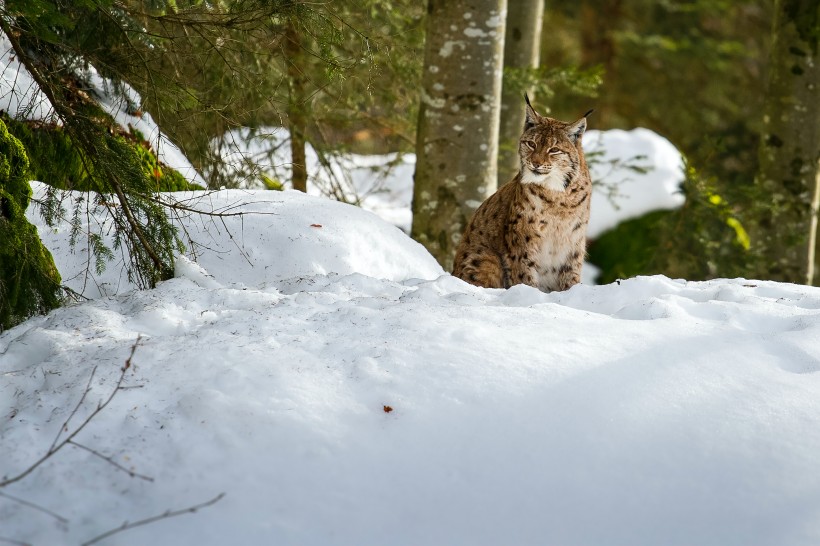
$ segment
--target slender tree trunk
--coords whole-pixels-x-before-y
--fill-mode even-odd
[[[820,158],[820,71],[818,53],[818,42],[820,27],[820,3],[816,0],[776,0],[769,79],[765,105],[764,128],[759,153],[759,170],[757,180],[761,204],[757,219],[750,227],[754,253],[759,259],[755,273],[758,277],[797,283],[812,283],[815,257],[818,201],[818,162]]]
[[[292,187],[297,190],[307,193],[306,146],[306,115],[305,111],[307,98],[305,93],[306,81],[303,45],[301,35],[294,16],[288,19],[285,31],[285,52],[289,90],[287,108],[288,128],[290,133],[291,147]]]
[[[414,191],[412,236],[427,248],[445,269],[451,269],[455,248],[469,219],[477,207],[496,190],[499,119],[506,7],[506,0],[428,0],[425,53],[416,149],[417,153]]]
[[[540,51],[540,41],[544,9],[544,0],[518,0],[509,2],[506,23],[504,53],[504,68],[535,68],[539,67]],[[525,111],[522,94],[518,89],[513,89],[505,83],[503,87],[501,103],[497,186],[502,185],[511,179],[519,170],[518,142],[524,125]],[[533,93],[531,89],[527,91],[533,101]]]

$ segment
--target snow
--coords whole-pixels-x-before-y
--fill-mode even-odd
[[[409,240],[400,230],[361,208],[291,190],[282,192],[261,190],[223,190],[218,192],[178,192],[163,194],[166,200],[187,208],[222,215],[213,217],[184,212],[173,218],[186,245],[187,258],[194,260],[208,272],[225,270],[231,274],[224,279],[240,286],[256,286],[261,280],[296,279],[303,276],[360,274],[400,281],[414,278],[433,279],[444,273],[433,257],[419,244]],[[119,294],[137,287],[127,279],[125,259],[119,254],[100,275],[96,273],[88,249],[79,245],[72,249],[70,243],[70,211],[80,208],[81,229],[103,234],[103,240],[109,248],[114,248],[113,227],[101,207],[96,207],[79,192],[60,192],[63,210],[67,211],[66,219],[53,227],[47,227],[34,206],[27,210],[28,220],[37,226],[41,239],[54,256],[60,256],[59,268],[65,285],[88,298]],[[34,182],[34,202],[44,199],[47,186]]]
[[[73,430],[110,394],[138,338],[122,389],[74,440],[151,481],[131,476],[84,448],[68,445],[28,476],[0,491],[57,513],[65,522],[0,494],[0,537],[35,544],[77,544],[121,525],[225,496],[210,507],[118,533],[100,544],[413,545],[417,544],[706,545],[811,545],[820,542],[820,288],[743,279],[690,282],[653,276],[547,294],[522,285],[506,291],[476,288],[443,273],[427,253],[395,227],[358,207],[291,192],[234,190],[207,194],[174,194],[191,206],[247,215],[211,219],[183,218],[199,262],[179,257],[175,278],[145,292],[107,284],[102,296],[36,317],[0,335],[0,476],[14,476],[44,454],[79,401],[95,367],[88,395],[67,428]],[[66,224],[49,233],[37,226],[67,279],[83,258],[68,251]]]
[[[621,222],[657,210],[679,208],[685,200],[679,188],[683,178],[683,162],[680,153],[667,139],[647,129],[638,128],[631,130],[588,131],[584,137],[584,145],[595,187],[588,236],[594,238]],[[306,148],[306,164],[309,182],[309,192],[315,195],[333,196],[370,210],[409,233],[412,218],[411,209],[415,154],[392,154],[369,156],[347,153],[328,157],[329,165],[323,164],[309,143]],[[260,128],[255,134],[245,128],[225,134],[226,147],[221,153],[229,171],[246,175],[244,187],[261,189],[262,185],[242,169],[247,163],[279,180],[290,180],[290,155],[287,130],[279,127]]]
[[[30,74],[19,62],[5,34],[0,33],[0,95],[0,110],[8,113],[18,119],[51,121],[55,121],[55,117],[47,98],[40,90]]]
[[[101,77],[92,65],[88,70],[88,83],[95,94],[101,107],[122,127],[129,131],[138,130],[149,143],[160,161],[178,172],[184,177],[191,182],[205,188],[207,184],[178,147],[162,132],[149,113],[140,110],[142,100],[138,93],[128,83],[119,83],[119,89],[114,89],[109,81]]]

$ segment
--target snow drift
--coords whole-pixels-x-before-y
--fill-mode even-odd
[[[69,426],[77,426],[114,388],[122,366],[140,337],[122,389],[75,439],[81,445],[152,481],[132,476],[85,449],[70,445],[3,492],[56,513],[61,519],[0,496],[0,536],[34,544],[75,544],[122,525],[226,495],[210,507],[115,534],[109,544],[331,544],[810,545],[820,541],[820,358],[820,289],[744,279],[697,282],[648,277],[548,294],[521,285],[506,291],[475,288],[443,273],[418,245],[376,216],[352,207],[286,192],[221,192],[207,197],[214,210],[266,212],[207,221],[183,220],[196,248],[209,247],[196,264],[181,256],[176,277],[149,291],[118,291],[38,317],[0,335],[0,475],[13,476],[44,454],[77,403],[96,366],[89,392]],[[43,235],[66,279],[73,267],[64,226]]]

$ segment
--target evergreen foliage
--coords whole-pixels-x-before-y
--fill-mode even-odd
[[[589,261],[601,269],[597,282],[606,283],[638,275],[663,274],[674,278],[701,279],[742,276],[750,261],[749,248],[749,236],[728,202],[716,192],[714,179],[706,179],[690,165],[686,165],[686,178],[681,188],[687,200],[680,209],[669,211],[656,211],[622,223],[597,238],[589,247]]]
[[[49,252],[43,245],[38,236],[36,227],[28,222],[25,213],[31,198],[28,173],[29,162],[24,147],[21,142],[8,132],[5,124],[0,119],[0,331],[9,328],[35,314],[45,313],[61,304],[60,276]]]
[[[287,127],[292,136],[291,147],[301,148],[308,142],[316,152],[322,164],[328,166],[337,154],[352,151],[358,153],[384,153],[390,151],[412,151],[415,140],[415,122],[418,109],[418,83],[421,73],[423,34],[423,4],[413,0],[360,0],[356,2],[294,2],[267,26],[267,38],[248,45],[253,49],[252,59],[265,70],[250,72],[259,79],[252,85],[228,80],[215,82],[210,88],[215,101],[230,99],[220,115],[202,119],[201,128],[191,135],[189,117],[177,116],[180,124],[172,123],[169,131],[202,169],[210,187],[233,187],[250,178],[258,180],[262,177],[256,166],[246,165],[238,171],[223,169],[213,147],[230,149],[232,142],[226,131],[237,126],[250,127],[253,134],[262,135],[270,125]],[[233,64],[240,70],[251,69],[244,57]],[[259,37],[266,29],[257,29],[254,35]],[[174,112],[168,111],[164,118],[174,117]],[[298,153],[292,161],[304,161]],[[332,196],[342,198],[341,191]]]
[[[289,2],[240,1],[209,3],[197,1],[141,0],[116,1],[68,2],[53,0],[9,0],[0,6],[0,27],[11,43],[18,61],[24,65],[50,104],[63,132],[42,148],[48,153],[62,153],[69,145],[76,150],[63,159],[70,168],[62,178],[69,186],[97,192],[97,204],[105,207],[115,225],[115,246],[125,246],[130,262],[129,277],[141,287],[150,287],[172,275],[174,252],[182,246],[155,193],[166,184],[177,190],[187,186],[178,175],[163,169],[141,145],[132,145],[116,124],[98,106],[88,83],[94,70],[106,80],[109,95],[121,98],[134,112],[143,106],[132,104],[124,83],[134,86],[153,100],[178,104],[185,100],[204,110],[217,111],[220,105],[205,105],[197,86],[209,83],[177,69],[183,65],[203,66],[221,55],[216,45],[232,30],[257,27]],[[186,35],[205,39],[209,44],[197,57],[185,58]],[[107,253],[98,236],[87,234],[98,258]],[[228,60],[223,58],[223,74],[227,75]],[[46,211],[56,208],[46,203]]]
[[[695,279],[754,275],[750,251],[739,250],[735,243],[735,231],[726,224],[728,216],[744,226],[756,223],[753,210],[770,199],[755,183],[770,35],[772,3],[766,0],[705,0],[656,2],[649,0],[585,0],[579,3],[565,3],[548,10],[546,24],[556,31],[543,44],[542,58],[552,58],[559,63],[576,63],[582,71],[598,66],[604,69],[596,103],[595,129],[647,127],[670,139],[688,158],[691,168],[697,168],[696,182],[688,171],[684,190],[688,201],[672,224],[687,227],[665,232],[667,237],[679,237],[653,247],[653,267],[632,270],[643,274],[658,273]],[[573,90],[554,96],[553,110],[570,118],[587,100]],[[612,254],[617,256],[620,245],[628,245],[626,239],[613,237],[596,241],[597,253],[605,243],[612,246]],[[720,196],[721,206],[711,204],[709,195]],[[687,250],[679,254],[678,243]],[[708,255],[714,249],[720,256]]]

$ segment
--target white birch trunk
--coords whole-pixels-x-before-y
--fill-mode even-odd
[[[412,236],[426,247],[445,269],[451,269],[455,248],[468,221],[477,207],[496,190],[496,169],[506,7],[506,0],[429,0],[428,5],[426,42],[416,149],[417,155],[414,190]]]

